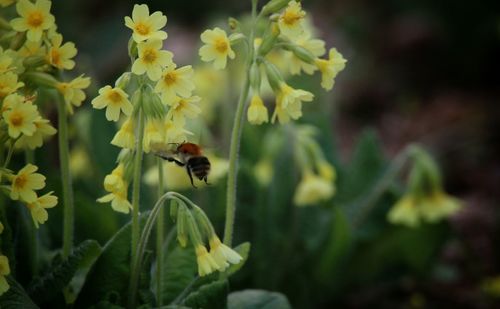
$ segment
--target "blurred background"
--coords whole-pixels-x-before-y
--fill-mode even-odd
[[[276,161],[273,182],[281,188],[261,190],[252,175],[252,169],[260,154],[255,145],[265,133],[279,125],[268,125],[256,128],[247,124],[243,135],[239,198],[235,242],[252,241],[250,261],[232,281],[231,289],[259,288],[283,292],[295,308],[331,308],[335,305],[350,308],[372,307],[431,308],[451,304],[458,308],[487,308],[499,305],[500,289],[499,215],[500,157],[500,2],[496,1],[417,1],[319,0],[304,1],[303,5],[327,47],[335,46],[348,60],[346,69],[337,77],[334,89],[328,94],[318,87],[319,79],[306,77],[294,81],[317,95],[315,105],[308,105],[301,123],[315,123],[322,131],[318,138],[328,158],[338,169],[338,193],[332,200],[317,207],[297,208],[290,203],[298,176],[285,149],[281,158]],[[415,229],[391,226],[385,220],[385,214],[401,193],[403,188],[388,193],[376,208],[380,214],[351,235],[351,245],[339,250],[338,222],[333,205],[349,205],[349,193],[353,199],[369,192],[392,158],[407,145],[417,141],[431,151],[442,169],[446,191],[464,201],[466,207],[449,222]],[[74,0],[70,1],[54,1],[52,10],[64,39],[75,42],[78,49],[77,70],[92,77],[93,83],[87,94],[90,99],[96,96],[97,89],[113,82],[130,63],[126,50],[130,32],[124,25],[123,18],[131,13],[135,1]],[[95,203],[95,199],[103,195],[102,180],[113,168],[118,149],[109,144],[117,127],[105,120],[103,112],[92,110],[89,99],[74,117],[73,136],[74,162],[77,209],[76,226],[77,242],[90,238],[97,239],[103,244],[129,217],[114,212],[109,206]],[[148,4],[151,11],[159,10],[168,16],[166,48],[175,53],[174,60],[178,65],[198,64],[199,34],[205,29],[224,25],[228,16],[245,19],[250,10],[250,1],[157,1],[139,2]],[[224,215],[224,180],[210,189],[189,192],[209,213],[221,235]],[[228,137],[231,120],[208,124],[212,146],[219,156],[227,158]],[[235,108],[238,82],[214,83],[223,92],[218,104],[230,111]],[[60,207],[50,212],[51,220],[41,233],[60,234]],[[58,186],[57,172],[50,172],[50,166],[58,166],[54,157],[38,154],[37,158],[47,161],[48,179]],[[155,201],[154,189],[145,187],[142,196],[144,209]],[[57,150],[54,138],[53,151]]]

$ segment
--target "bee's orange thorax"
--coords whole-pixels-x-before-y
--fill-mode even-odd
[[[177,147],[177,152],[191,155],[197,156],[201,155],[202,151],[201,152],[201,147],[196,144],[192,143],[183,143]]]

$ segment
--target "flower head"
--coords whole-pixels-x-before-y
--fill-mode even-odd
[[[132,73],[139,75],[146,73],[149,79],[153,81],[160,79],[163,68],[169,66],[173,65],[172,59],[174,55],[169,51],[161,50],[162,46],[162,41],[158,40],[150,40],[150,41],[138,43],[138,58],[134,62],[132,66]]]
[[[325,179],[320,176],[316,175],[309,171],[306,171],[304,175],[296,190],[294,197],[294,203],[298,206],[303,206],[315,204],[321,201],[324,201],[329,199],[334,195],[335,189],[331,181]]]
[[[45,119],[40,116],[38,116],[33,122],[36,128],[34,132],[31,136],[26,135],[22,135],[16,144],[16,147],[34,149],[42,146],[44,138],[56,134],[57,130],[51,125],[49,120]]]
[[[90,84],[90,77],[84,77],[81,75],[68,83],[66,82],[62,82],[57,84],[57,88],[62,95],[63,95],[66,102],[68,106],[68,111],[71,115],[73,112],[72,105],[76,106],[80,106],[82,102],[86,97],[85,92],[82,90],[87,88]]]
[[[135,147],[134,123],[132,118],[127,118],[127,119],[122,125],[120,129],[115,135],[111,142],[114,145],[123,148],[134,149]]]
[[[91,104],[97,109],[101,109],[106,108],[106,118],[111,121],[118,121],[121,111],[127,116],[131,115],[133,109],[132,105],[128,99],[128,94],[124,92],[120,87],[113,88],[108,85],[99,89],[99,96],[93,99]]]
[[[77,54],[77,50],[74,43],[68,42],[61,46],[63,38],[61,34],[56,34],[51,37],[51,41],[52,45],[49,50],[47,54],[47,61],[53,66],[59,69],[63,69],[70,70],[74,68],[75,62],[71,59]]]
[[[160,79],[157,83],[155,89],[156,92],[161,93],[163,102],[170,102],[174,100],[176,96],[183,97],[187,97],[191,96],[191,94],[195,87],[193,79],[194,71],[190,65],[179,68],[176,69],[176,64],[169,66],[163,71]]]
[[[45,185],[45,176],[39,173],[35,173],[38,169],[38,167],[32,164],[28,164],[17,173],[17,174],[12,177],[11,184],[12,182],[10,195],[11,199],[16,200],[20,199],[27,203],[32,203],[36,201],[37,197],[35,190],[42,189]]]
[[[199,276],[204,276],[209,274],[219,269],[219,266],[208,252],[204,245],[200,244],[195,247],[197,259],[198,268],[198,272]]]
[[[39,117],[37,107],[29,102],[23,102],[24,98],[14,93],[4,100],[7,101],[8,107],[5,111],[3,111],[2,115],[8,126],[9,137],[15,138],[19,137],[19,135],[23,134],[28,136],[32,136],[36,130],[35,120]]]
[[[10,270],[8,258],[4,255],[0,255],[0,295],[4,294],[10,287],[5,277],[6,276],[10,274]]]
[[[334,83],[334,79],[338,73],[344,69],[346,61],[340,53],[334,48],[331,48],[329,54],[329,60],[321,59],[316,59],[316,64],[322,75],[322,79],[321,86],[325,89],[330,91],[333,87]]]
[[[215,235],[209,240],[210,248],[210,254],[213,258],[213,259],[219,267],[219,270],[222,271],[231,264],[238,264],[243,258],[235,251],[221,242],[219,238]]]
[[[0,75],[0,99],[4,98],[15,91],[25,85],[23,82],[18,82],[18,78],[17,74],[14,73],[9,71]]]
[[[12,20],[11,24],[14,30],[21,32],[27,31],[27,40],[32,41],[37,41],[41,40],[42,32],[51,28],[54,24],[55,20],[54,16],[50,14],[51,2],[47,0],[37,0],[34,4],[28,0],[19,0],[16,6],[17,12],[21,17]]]
[[[101,203],[106,203],[111,202],[111,206],[113,210],[124,213],[128,213],[132,207],[131,203],[127,199],[128,184],[124,177],[124,168],[123,164],[119,164],[111,173],[105,177],[104,183],[104,187],[106,191],[110,192],[110,193],[96,200]]]
[[[303,24],[304,18],[306,13],[302,10],[300,2],[290,1],[285,9],[279,17],[278,25],[281,33],[291,39],[300,36],[303,32]]]
[[[248,121],[252,124],[259,125],[265,122],[268,122],[269,118],[267,109],[264,105],[262,100],[258,94],[254,94],[251,100],[249,108],[248,106],[247,117]]]
[[[167,115],[167,119],[172,119],[175,124],[180,126],[184,125],[185,117],[190,118],[196,118],[201,112],[201,110],[197,103],[202,99],[197,96],[193,96],[188,98],[176,97],[173,101],[170,109]]]
[[[312,39],[310,32],[304,32],[303,35],[299,36],[293,43],[305,49],[310,52],[313,56],[318,57],[325,55],[325,41],[318,39]],[[294,55],[294,53],[290,51],[286,51],[285,54],[286,63],[289,70],[292,75],[298,75],[302,71],[310,75],[314,73],[317,69],[316,65],[305,62]]]
[[[164,125],[161,119],[147,119],[144,130],[143,149],[144,153],[149,153],[152,145],[156,143],[161,143],[164,139]]]
[[[40,223],[41,224],[46,222],[48,218],[48,214],[46,210],[47,208],[51,208],[57,205],[58,199],[56,196],[52,195],[53,192],[50,192],[38,198],[33,202],[27,204],[28,209],[29,209],[35,225],[38,229]]]
[[[206,44],[200,48],[199,53],[201,60],[207,62],[214,61],[214,67],[217,69],[225,69],[228,56],[231,60],[235,58],[235,54],[231,47],[230,42],[227,36],[225,31],[217,27],[212,30],[205,30],[201,35],[201,41]]]
[[[139,5],[135,4],[132,13],[132,18],[125,16],[125,26],[133,30],[132,36],[135,42],[141,42],[147,40],[165,40],[167,37],[167,32],[159,30],[166,26],[167,21],[167,17],[159,11],[154,12],[153,14],[149,15],[149,7],[145,4]]]
[[[128,201],[127,196],[127,192],[125,191],[117,191],[108,194],[98,199],[97,198],[97,202],[102,203],[107,203],[111,202],[111,206],[113,210],[119,212],[123,213],[128,214],[132,208],[132,204]]]
[[[313,100],[314,96],[313,94],[307,91],[299,89],[295,89],[282,82],[279,90],[276,96],[276,105],[274,113],[272,119],[273,124],[276,118],[278,118],[279,122],[283,124],[288,122],[292,119],[299,119],[302,115],[302,102],[309,102]]]

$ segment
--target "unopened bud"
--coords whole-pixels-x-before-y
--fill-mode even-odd
[[[129,72],[124,72],[116,81],[114,86],[120,88],[124,90],[128,85],[130,83],[131,77],[131,73]]]
[[[142,92],[142,101],[141,103],[144,114],[147,118],[162,119],[166,113],[166,107],[161,101],[161,99],[158,94],[154,92],[150,86],[146,86]]]
[[[185,205],[181,204],[178,205],[177,218],[177,226],[176,224],[177,232],[177,239],[182,247],[186,247],[188,239],[187,234],[187,220],[186,216],[188,211]]]
[[[40,86],[44,86],[52,88],[57,88],[58,82],[59,84],[58,80],[51,75],[46,73],[40,72],[28,72],[23,74],[24,77],[30,82]]]
[[[275,13],[277,12],[286,6],[290,0],[270,0],[262,9],[262,14],[265,15]]]
[[[301,60],[305,62],[313,65],[316,58],[310,51],[303,47],[292,43],[291,44],[287,44],[285,48],[293,52],[294,55]]]
[[[229,18],[228,19],[228,24],[231,31],[235,32],[239,32],[241,28],[240,26],[240,22],[236,19],[232,17],[231,17]]]
[[[43,56],[29,56],[23,60],[23,66],[26,68],[35,68],[46,64],[47,62],[45,57]]]
[[[132,36],[129,40],[128,45],[128,52],[129,56],[131,59],[135,59],[138,55],[137,44],[133,39]]]
[[[253,90],[258,92],[260,90],[261,80],[261,73],[259,67],[259,65],[255,62],[254,62],[251,67],[250,70],[250,84]]]
[[[281,87],[281,83],[283,82],[283,78],[280,71],[279,70],[276,66],[268,61],[265,61],[264,63],[267,77],[270,85],[272,89],[276,92],[280,91]]]
[[[26,40],[26,36],[25,32],[21,32],[23,33],[17,33],[13,38],[10,45],[10,49],[15,50],[17,50],[22,47]]]
[[[280,33],[280,32],[278,27],[274,22],[271,27],[271,32],[266,35],[263,39],[262,43],[261,43],[259,48],[258,53],[260,56],[264,56],[268,54],[275,45],[275,44]]]

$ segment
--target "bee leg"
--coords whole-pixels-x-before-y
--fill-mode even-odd
[[[177,164],[177,165],[182,167],[186,165],[185,164],[179,161],[172,157],[161,157],[164,159],[170,162],[173,162]]]
[[[211,184],[207,182],[207,177],[206,175],[203,179],[204,181],[207,185],[211,185]]]
[[[190,168],[187,166],[186,169],[192,185],[194,188],[198,188],[194,185],[193,179]]]

